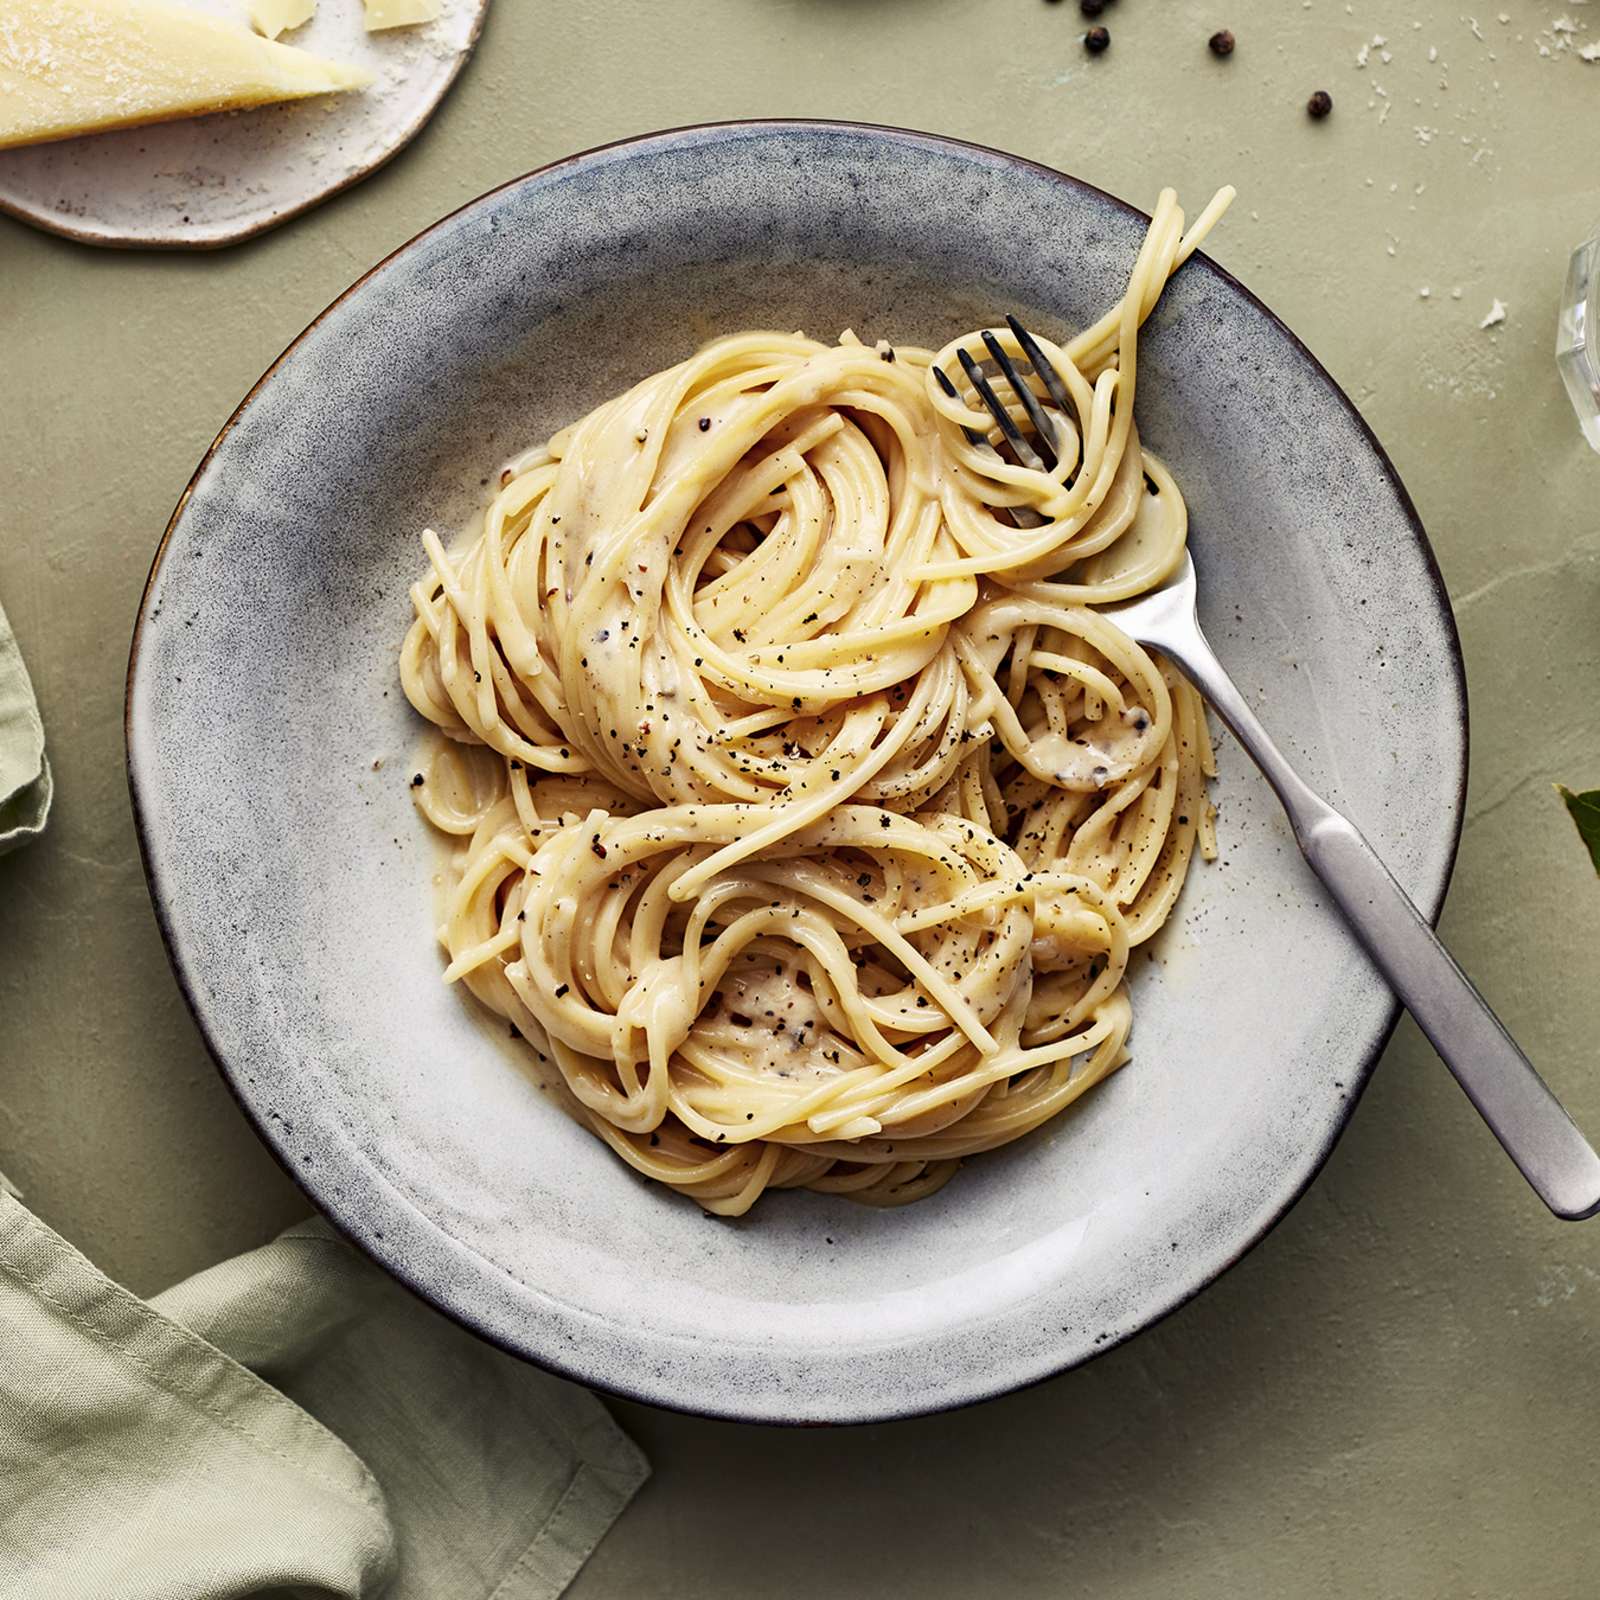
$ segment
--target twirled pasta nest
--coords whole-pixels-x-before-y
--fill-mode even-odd
[[[1181,558],[1188,523],[1178,486],[1140,442],[1132,419],[1138,330],[1167,280],[1227,204],[1225,190],[1186,235],[1174,197],[1164,192],[1121,303],[1067,346],[1038,341],[1070,403],[1059,406],[1009,330],[991,330],[1052,414],[1061,448],[1050,472],[1014,457],[969,387],[935,381],[988,354],[978,331],[939,351],[761,332],[724,337],[602,406],[507,468],[474,539],[450,554],[432,531],[400,670],[410,702],[447,737],[412,791],[430,822],[461,840],[440,936],[455,978],[527,1040],[571,1109],[633,1167],[724,1215],[744,1213],[765,1189],[802,1186],[895,1205],[936,1190],[965,1156],[1010,1142],[1049,1119],[1128,1058],[1128,954],[1167,919],[1197,843],[1211,854],[1210,753],[1199,696],[1094,609],[1160,584]]]

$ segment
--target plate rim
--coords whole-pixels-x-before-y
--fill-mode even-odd
[[[0,212],[38,230],[97,249],[164,252],[221,250],[269,232],[319,206],[370,177],[406,150],[430,123],[475,52],[485,26],[491,0],[474,0],[477,11],[466,39],[453,54],[449,70],[433,97],[411,121],[399,127],[397,140],[372,159],[345,174],[338,181],[257,221],[241,224],[225,232],[201,238],[135,236],[112,229],[73,226],[70,221],[32,207],[0,192]],[[160,121],[101,131],[105,133],[128,132],[164,125]],[[271,104],[244,109],[248,112],[273,109]],[[238,113],[223,111],[203,114],[224,117]],[[89,133],[77,137],[95,138],[100,135]]]
[[[1347,1127],[1396,1028],[1402,1008],[1391,990],[1386,1020],[1363,1057],[1300,1182],[1268,1218],[1187,1289],[1150,1318],[1032,1376],[947,1398],[907,1399],[890,1409],[880,1406],[822,1419],[794,1412],[758,1411],[705,1399],[693,1404],[585,1371],[578,1361],[534,1354],[468,1319],[402,1266],[380,1255],[324,1201],[315,1180],[279,1150],[264,1119],[251,1107],[208,1026],[188,977],[157,876],[133,753],[133,696],[152,591],[173,537],[201,477],[259,392],[321,324],[391,262],[484,201],[519,186],[608,153],[709,134],[790,130],[798,133],[844,131],[987,158],[1093,196],[1145,224],[1149,214],[1098,186],[1039,161],[966,139],[855,119],[773,117],[723,119],[677,126],[612,140],[555,159],[488,189],[449,211],[376,261],[308,322],[251,386],[226,420],[186,483],[156,548],[139,600],[126,670],[123,724],[125,764],[141,867],[168,961],[186,1007],[225,1086],[266,1150],[335,1231],[392,1279],[467,1332],[515,1358],[612,1397],[712,1420],[779,1426],[860,1426],[949,1412],[1027,1390],[1080,1367],[1165,1321],[1238,1264],[1294,1210],[1323,1168]],[[1465,821],[1470,758],[1470,706],[1460,633],[1438,559],[1417,509],[1386,449],[1348,394],[1294,330],[1239,279],[1202,251],[1195,256],[1268,321],[1336,398],[1367,444],[1417,541],[1445,628],[1451,685],[1459,705],[1460,775],[1451,802],[1452,824],[1437,893],[1421,897],[1420,908],[1430,926],[1437,926],[1452,881]],[[466,1248],[403,1197],[398,1197],[458,1248]]]

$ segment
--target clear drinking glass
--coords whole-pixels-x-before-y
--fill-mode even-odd
[[[1600,453],[1600,229],[1579,245],[1572,256],[1561,305],[1557,344],[1557,364],[1588,444]]]

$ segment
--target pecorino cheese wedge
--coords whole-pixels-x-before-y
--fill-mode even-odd
[[[370,73],[262,38],[246,29],[158,0],[4,0],[0,5],[0,149],[220,111],[244,108],[361,87],[372,81]]]

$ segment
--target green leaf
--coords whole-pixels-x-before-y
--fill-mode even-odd
[[[1596,872],[1600,875],[1600,789],[1575,793],[1562,785],[1555,785],[1564,802],[1588,851]]]

